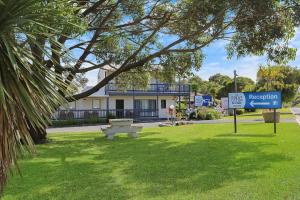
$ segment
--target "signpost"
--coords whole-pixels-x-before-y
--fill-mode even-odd
[[[276,133],[276,109],[280,108],[282,107],[281,92],[275,92],[255,92],[235,93],[229,93],[228,96],[228,107],[231,108],[235,109],[239,108],[250,109],[274,109],[274,133]],[[236,119],[235,121],[235,127],[236,125]]]
[[[197,95],[199,96],[195,96],[195,100],[194,103],[195,101],[195,106],[198,107],[205,106],[205,107],[209,106],[212,102],[212,96],[208,95]]]
[[[224,110],[227,110],[228,108],[228,97],[222,97],[221,100],[221,105]]]

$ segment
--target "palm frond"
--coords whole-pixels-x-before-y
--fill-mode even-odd
[[[36,46],[45,57],[49,52],[38,44],[35,39],[36,36],[51,38],[51,34],[48,34],[54,30],[44,23],[40,13],[36,14],[36,8],[40,2],[36,0],[0,0],[0,194],[4,186],[7,174],[11,167],[16,165],[18,157],[25,151],[33,153],[34,151],[33,143],[28,130],[28,122],[32,124],[36,127],[45,127],[49,121],[49,117],[59,105],[65,104],[65,99],[57,90],[64,91],[66,87],[62,77],[60,77],[53,71],[45,67],[43,63],[35,58],[27,45],[21,45],[19,38],[26,38],[26,41]]]

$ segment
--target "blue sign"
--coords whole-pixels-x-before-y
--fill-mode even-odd
[[[281,92],[247,92],[243,93],[229,93],[228,96],[228,104],[229,108],[240,108],[251,109],[255,108],[260,109],[277,109],[282,107]]]
[[[206,107],[211,105],[212,103],[212,96],[208,95],[201,95],[199,96],[195,96],[195,106],[200,106],[198,107],[204,106]]]

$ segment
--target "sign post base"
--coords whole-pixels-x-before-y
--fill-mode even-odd
[[[276,125],[276,119],[277,121],[276,116],[276,109],[274,109],[274,133],[275,135],[277,131],[276,128],[277,128]]]

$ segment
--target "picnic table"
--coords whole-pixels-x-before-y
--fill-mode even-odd
[[[108,139],[112,140],[117,133],[127,133],[129,137],[134,137],[132,138],[138,137],[138,133],[141,132],[142,128],[143,128],[142,126],[134,125],[133,124],[133,119],[110,119],[109,122],[109,126],[104,128],[101,128],[102,131]]]

